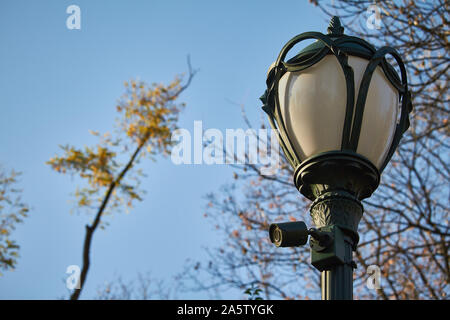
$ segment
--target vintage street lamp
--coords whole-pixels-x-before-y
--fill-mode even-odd
[[[346,35],[338,17],[332,17],[327,35],[317,32],[305,32],[291,39],[282,49],[277,60],[270,68],[267,79],[267,89],[261,99],[264,104],[263,110],[268,114],[271,126],[277,131],[280,145],[294,170],[294,184],[304,196],[313,201],[309,212],[317,229],[308,229],[303,222],[272,224],[269,231],[271,241],[278,246],[294,246],[305,245],[310,234],[311,262],[321,272],[322,299],[352,299],[353,269],[357,267],[352,258],[352,251],[356,250],[359,239],[357,228],[363,213],[362,199],[370,197],[379,185],[380,175],[395,151],[403,134],[409,126],[409,114],[412,108],[405,67],[398,53],[393,48],[383,47],[378,50],[362,39]],[[283,61],[287,54],[297,43],[308,39],[318,40],[287,61]],[[385,59],[386,54],[394,57],[401,75]]]

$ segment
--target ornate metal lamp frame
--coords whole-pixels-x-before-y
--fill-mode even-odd
[[[267,88],[261,99],[264,111],[268,114],[271,126],[276,132],[281,147],[288,161],[294,169],[294,181],[297,188],[304,196],[313,201],[311,208],[311,215],[317,228],[330,234],[335,240],[332,246],[327,248],[321,247],[315,239],[311,238],[311,263],[322,272],[322,294],[324,299],[351,299],[351,290],[348,280],[355,265],[352,259],[351,251],[356,249],[359,238],[357,231],[358,224],[362,216],[363,210],[360,200],[369,197],[378,187],[380,176],[398,146],[402,136],[409,126],[409,114],[412,110],[411,96],[408,87],[406,70],[400,55],[392,47],[383,47],[377,50],[369,43],[359,38],[346,35],[338,17],[332,17],[327,35],[317,32],[305,32],[288,41],[280,52],[273,68],[269,71],[266,82]],[[285,73],[302,71],[316,64],[328,55],[334,55],[341,67],[345,77],[347,98],[344,123],[340,150],[317,154],[305,159],[301,159],[293,146],[281,114],[278,89],[280,79]],[[358,145],[366,100],[372,76],[377,66],[381,67],[389,82],[398,90],[401,113],[397,124],[392,142],[380,170],[366,158],[356,152]],[[355,89],[353,68],[348,64],[348,55],[358,56],[369,61],[362,78],[355,105]],[[286,55],[296,44],[309,39],[319,40],[286,62]],[[386,61],[385,55],[391,55],[397,63],[401,73],[399,77],[393,66]]]

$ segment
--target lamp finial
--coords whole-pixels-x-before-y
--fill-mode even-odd
[[[327,30],[329,35],[338,36],[342,35],[344,32],[344,28],[341,24],[339,17],[335,16],[334,15],[331,19]]]

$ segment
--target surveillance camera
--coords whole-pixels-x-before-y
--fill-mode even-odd
[[[305,245],[307,243],[308,235],[308,229],[305,223],[301,221],[291,222],[275,224],[271,224],[269,228],[269,234],[271,242],[275,244],[278,247],[289,247]]]

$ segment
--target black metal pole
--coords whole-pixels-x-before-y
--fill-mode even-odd
[[[311,251],[311,262],[315,267],[321,271],[321,282],[322,300],[353,300],[353,269],[357,266],[352,258],[352,253],[356,248],[358,240],[357,228],[363,212],[362,204],[348,192],[342,191],[329,192],[329,190],[315,200],[311,208],[311,215],[316,226],[322,233],[329,234],[332,240],[325,244],[313,238],[310,239]]]
[[[350,238],[346,237],[344,247],[345,253],[345,262],[342,264],[338,264],[332,267],[328,270],[321,271],[321,284],[322,300],[353,300],[353,274],[352,251],[352,244]]]

